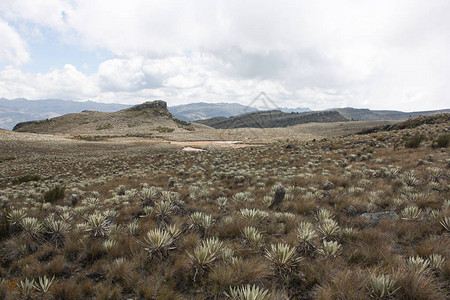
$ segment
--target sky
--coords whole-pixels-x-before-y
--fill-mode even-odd
[[[308,107],[312,109],[347,107],[411,111],[450,108],[450,0],[311,0],[279,1],[191,0],[0,0],[0,98],[57,99],[81,101],[90,100],[107,103],[138,104],[148,100],[161,99],[167,101],[170,106],[195,102],[235,102],[247,105],[263,90],[279,107]]]

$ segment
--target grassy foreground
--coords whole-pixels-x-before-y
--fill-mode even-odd
[[[422,125],[416,128],[304,142],[292,140],[245,148],[212,148],[204,152],[184,152],[170,145],[151,146],[80,142],[67,143],[2,141],[0,145],[0,278],[0,299],[372,299],[448,299],[450,287],[450,200],[448,140],[448,121],[440,124]]]

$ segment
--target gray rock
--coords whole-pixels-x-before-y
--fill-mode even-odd
[[[378,224],[381,220],[386,219],[388,220],[397,219],[398,217],[397,213],[394,211],[384,211],[386,212],[369,213],[365,213],[360,216],[365,219],[370,223],[374,225]]]

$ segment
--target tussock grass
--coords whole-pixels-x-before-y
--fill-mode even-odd
[[[212,149],[199,153],[185,153],[169,145],[155,145],[71,142],[63,145],[54,143],[0,143],[0,150],[7,157],[13,155],[19,159],[3,162],[0,171],[0,264],[0,296],[7,299],[32,297],[44,299],[227,299],[351,299],[445,299],[450,276],[449,225],[449,166],[448,153],[430,144],[444,134],[448,123],[439,124],[360,136],[338,137],[305,142],[289,140],[296,147],[286,148],[287,142],[281,141],[257,147]],[[418,148],[407,148],[398,146],[403,137],[413,138],[418,135],[425,135]],[[38,174],[41,180],[10,184],[20,173]],[[364,219],[361,214],[388,213],[393,218]],[[283,186],[284,198],[273,206],[276,196]]]

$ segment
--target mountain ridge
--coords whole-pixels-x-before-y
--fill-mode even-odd
[[[300,124],[309,123],[345,122],[350,120],[343,117],[339,112],[333,111],[306,112],[300,113],[286,113],[279,110],[272,110],[268,111],[264,111],[252,112],[227,118],[221,117],[197,121],[195,122],[218,129],[245,128],[265,128],[286,127]]]

